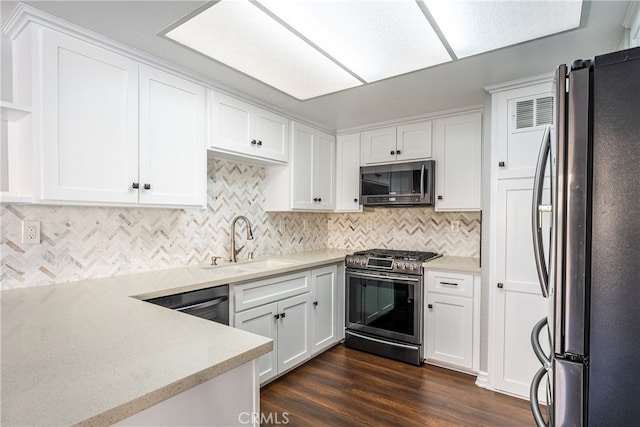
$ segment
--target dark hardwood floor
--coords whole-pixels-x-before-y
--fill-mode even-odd
[[[262,425],[317,426],[535,426],[527,401],[479,388],[475,384],[475,377],[428,365],[417,367],[347,348],[342,343],[262,388],[261,401]]]

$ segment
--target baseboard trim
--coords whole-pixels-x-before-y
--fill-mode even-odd
[[[487,389],[490,389],[489,385],[488,372],[484,371],[479,371],[478,374],[475,384],[479,387]]]

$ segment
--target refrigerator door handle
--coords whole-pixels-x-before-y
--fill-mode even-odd
[[[541,367],[536,373],[531,383],[530,390],[530,404],[533,416],[536,423],[537,427],[548,427],[552,424],[544,420],[539,404],[538,396],[538,392],[539,386],[543,379],[547,373],[547,369],[545,367]]]
[[[549,369],[551,365],[551,361],[549,357],[545,354],[540,343],[539,338],[540,332],[544,329],[547,324],[547,318],[545,317],[536,323],[531,333],[531,344],[535,354],[538,359],[545,369]]]
[[[549,295],[549,290],[548,271],[545,263],[542,239],[541,220],[542,212],[551,212],[551,205],[542,205],[542,199],[545,169],[549,158],[551,135],[551,126],[547,126],[545,130],[538,158],[534,180],[532,207],[532,229],[534,256],[541,289],[543,297],[547,298]]]

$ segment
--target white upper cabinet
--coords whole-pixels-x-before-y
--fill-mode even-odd
[[[366,165],[395,162],[401,162],[414,160],[427,159],[432,157],[432,121],[423,121],[421,122],[411,123],[395,126],[365,131],[362,135],[361,156],[361,164]]]
[[[33,106],[32,134],[34,155],[34,201],[42,203],[100,205],[206,206],[205,100],[203,87],[171,74],[146,66],[105,47],[31,23],[33,31],[23,31],[14,42],[15,66],[18,73],[26,73],[33,77],[27,84],[17,85],[15,95],[22,99],[32,98]]]
[[[140,133],[139,150],[140,156],[139,181],[141,189],[139,203],[160,205],[164,204],[206,206],[205,106],[205,89],[201,86],[160,70],[140,65]]]
[[[481,113],[470,113],[435,120],[436,196],[435,211],[456,211],[481,210]]]
[[[496,101],[492,101],[497,126],[493,128],[494,135],[492,139],[495,145],[495,152],[497,160],[497,178],[518,178],[534,176],[538,154],[545,128],[549,125],[554,125],[554,94],[543,90],[549,86],[542,84],[536,87],[519,89],[497,93],[491,97]],[[532,91],[539,88],[540,92],[531,96]],[[555,138],[555,132],[551,132],[552,138]]]
[[[291,158],[288,166],[268,168],[265,181],[266,211],[283,211],[296,210],[319,211],[333,210],[335,206],[335,138],[331,135],[314,128],[295,122],[292,127],[290,154]]]
[[[138,182],[138,64],[120,55],[77,39],[49,30],[43,29],[43,52],[41,73],[42,83],[42,105],[38,111],[42,125],[41,132],[34,132],[41,137],[39,155],[41,177],[39,181],[41,191],[35,195],[37,200],[100,203],[138,203],[138,191],[132,188],[132,182]]]
[[[361,205],[359,204],[360,158],[360,133],[338,135],[336,143],[336,211],[361,211]]]
[[[210,146],[210,150],[215,152],[214,156],[240,161],[265,165],[272,164],[285,164],[288,160],[289,119],[218,92],[209,91],[212,127]]]

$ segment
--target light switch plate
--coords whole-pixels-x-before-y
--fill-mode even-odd
[[[30,221],[22,220],[22,238],[21,240],[23,244],[40,244],[40,221]]]

